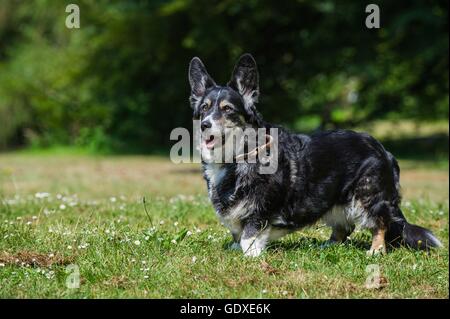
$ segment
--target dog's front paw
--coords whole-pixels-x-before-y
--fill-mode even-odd
[[[244,256],[249,257],[259,257],[260,254],[261,256],[262,250],[258,249],[251,249],[244,252]]]
[[[268,231],[263,229],[263,231],[261,231],[257,234],[253,236],[245,236],[245,230],[243,236],[241,239],[240,244],[245,256],[252,257],[257,257],[261,255],[265,248],[268,241],[269,234]],[[253,231],[255,230],[255,225],[250,225],[250,230]]]
[[[244,250],[244,255],[247,257],[256,257],[260,256],[263,251],[263,249],[257,247],[251,246],[245,251]]]
[[[239,243],[235,242],[233,242],[228,248],[231,250],[241,250],[241,247]]]

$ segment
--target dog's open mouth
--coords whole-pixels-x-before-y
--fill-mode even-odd
[[[205,147],[210,150],[214,149],[216,147],[222,146],[224,143],[224,137],[219,135],[209,135],[204,138]]]
[[[206,139],[205,140],[205,144],[207,149],[213,149],[216,143],[217,139],[215,136],[211,136]]]

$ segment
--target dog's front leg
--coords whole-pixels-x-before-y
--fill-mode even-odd
[[[248,220],[244,226],[240,242],[240,245],[245,256],[256,257],[260,255],[266,246],[268,242],[270,234],[270,226],[267,221],[255,220]]]
[[[240,242],[239,244],[240,240],[239,239],[241,234],[231,231],[233,239],[233,243],[230,245],[229,249],[234,250],[239,250],[241,249]]]

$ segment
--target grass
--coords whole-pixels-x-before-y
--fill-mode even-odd
[[[175,165],[163,157],[123,156],[108,157],[73,154],[10,153],[0,155],[0,298],[289,298],[448,298],[448,197],[448,165],[423,165],[416,161],[401,161],[404,200],[403,210],[410,221],[432,229],[445,245],[444,249],[429,253],[413,251],[403,248],[394,250],[385,256],[367,257],[365,252],[370,242],[369,234],[363,231],[354,233],[349,244],[320,248],[331,232],[321,224],[278,240],[261,258],[244,258],[241,252],[226,249],[232,240],[225,228],[220,225],[208,200],[198,164]],[[367,265],[379,266],[383,285],[377,289],[366,289]],[[74,275],[79,270],[81,284],[79,288],[68,288],[66,284]],[[143,197],[147,200],[144,208]]]

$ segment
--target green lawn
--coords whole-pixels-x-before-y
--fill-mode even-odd
[[[260,258],[245,258],[241,252],[226,249],[232,240],[226,229],[220,225],[206,195],[206,189],[198,165],[176,165],[164,158],[131,156],[100,157],[76,154],[68,155],[16,153],[0,155],[0,298],[181,298],[234,298],[448,298],[448,210],[449,204],[448,165],[424,165],[418,162],[402,161],[403,210],[410,221],[432,229],[445,245],[444,249],[428,253],[397,249],[385,256],[367,257],[365,252],[371,238],[367,232],[355,232],[350,243],[326,248],[319,248],[329,235],[329,230],[321,224],[288,236],[277,242]],[[377,289],[366,289],[367,266],[374,264],[380,268],[382,286]],[[80,288],[68,288],[65,283],[76,275],[73,266],[78,268],[81,280]],[[145,195],[146,203],[145,208],[142,199]]]

